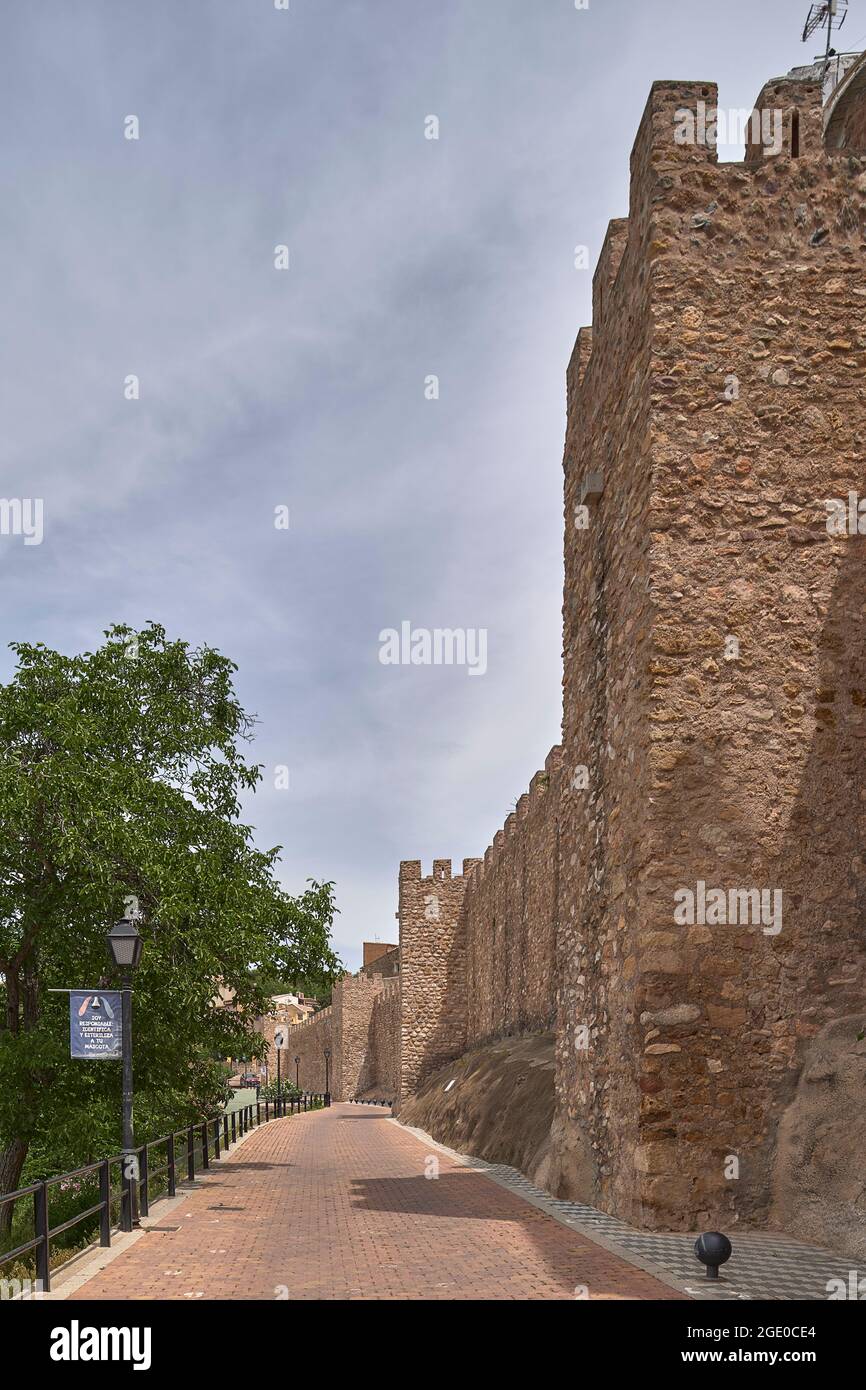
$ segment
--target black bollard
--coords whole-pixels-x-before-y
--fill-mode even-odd
[[[730,1240],[724,1235],[718,1232],[703,1233],[696,1241],[694,1249],[697,1259],[706,1266],[706,1278],[716,1280],[719,1276],[719,1267],[730,1259],[732,1252],[732,1246]]]

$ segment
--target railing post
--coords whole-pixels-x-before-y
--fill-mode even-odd
[[[208,1138],[207,1123],[203,1122],[201,1126],[202,1152],[202,1165],[204,1169],[209,1169],[209,1145]]]
[[[257,1100],[256,1105],[256,1124],[258,1127],[261,1123],[261,1108],[260,1101]]]
[[[195,1179],[195,1151],[194,1128],[190,1123],[187,1133],[187,1164],[188,1180],[192,1183]]]
[[[34,1193],[34,1222],[35,1234],[40,1242],[36,1249],[37,1284],[40,1290],[47,1293],[50,1289],[50,1264],[47,1184],[43,1181]]]
[[[227,1152],[229,1148],[229,1119],[227,1114],[223,1114],[223,1146],[225,1151]]]
[[[270,1102],[266,1097],[265,1110],[265,1120],[267,1124],[270,1120]]]
[[[170,1134],[166,1141],[168,1196],[173,1197],[176,1193],[176,1177],[175,1154],[174,1134]]]
[[[331,1103],[331,1095],[329,1091],[325,1093],[324,1100],[325,1107],[330,1107]]]
[[[121,1160],[120,1189],[120,1207],[119,1214],[121,1231],[125,1233],[133,1230],[132,1215],[133,1207],[134,1179],[128,1171],[128,1166],[131,1160],[129,1154],[124,1154]]]
[[[140,1215],[149,1216],[149,1190],[148,1167],[148,1150],[146,1145],[139,1150],[140,1194],[139,1201]]]
[[[214,1134],[213,1139],[214,1153],[214,1157],[217,1162],[220,1158],[220,1120],[218,1118],[214,1120]]]
[[[108,1159],[101,1161],[99,1168],[99,1187],[101,1208],[100,1213],[100,1247],[110,1247],[110,1236],[111,1225],[110,1212],[110,1165]]]
[[[236,1122],[236,1111],[231,1111],[231,1141],[233,1145],[236,1141],[237,1137]]]

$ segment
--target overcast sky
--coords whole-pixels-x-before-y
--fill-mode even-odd
[[[561,479],[565,369],[578,327],[591,321],[591,272],[574,269],[574,246],[587,244],[593,264],[609,219],[627,213],[628,153],[653,79],[718,80],[722,106],[751,106],[764,80],[814,56],[798,39],[808,5],[785,0],[698,5],[644,0],[498,0],[292,0],[287,13],[269,0],[4,0],[0,23],[2,342],[2,496],[45,499],[43,544],[0,535],[2,672],[9,678],[9,640],[40,640],[68,652],[94,647],[109,623],[161,621],[172,635],[217,646],[237,662],[240,699],[260,719],[255,750],[266,779],[246,811],[261,845],[283,844],[283,882],[296,892],[308,877],[337,880],[337,948],[354,969],[362,939],[394,940],[398,860],[480,855],[560,733]],[[379,632],[402,624],[488,630],[487,673],[473,678],[463,666],[382,666]],[[864,46],[866,0],[853,0],[842,47]],[[289,270],[275,269],[275,246],[289,247]],[[140,399],[125,400],[124,380],[139,377]],[[139,118],[139,140],[124,138],[127,116]],[[276,766],[289,767],[289,790],[275,787]],[[274,527],[278,506],[290,508],[289,530]],[[425,398],[425,378],[439,377],[439,399]]]

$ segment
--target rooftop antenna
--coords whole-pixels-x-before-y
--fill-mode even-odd
[[[827,27],[827,43],[822,80],[826,75],[830,60],[835,51],[831,46],[833,31],[841,29],[847,17],[849,0],[824,0],[824,3],[812,3],[803,31],[802,41],[806,42],[812,34],[820,28]]]

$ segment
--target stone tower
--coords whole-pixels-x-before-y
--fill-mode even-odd
[[[866,676],[861,624],[866,594],[866,540],[829,534],[827,500],[866,492],[866,132],[861,107],[835,116],[833,149],[825,147],[821,81],[809,72],[764,86],[742,164],[721,164],[711,141],[717,94],[713,83],[659,82],[651,92],[632,155],[629,218],[611,223],[593,282],[593,328],[580,330],[568,374],[568,422],[565,454],[564,745],[566,764],[587,766],[587,788],[563,793],[557,1058],[559,1183],[640,1224],[689,1228],[711,1221],[767,1219],[779,1120],[791,1102],[811,1042],[828,1024],[864,1009],[864,831],[866,827]]]
[[[556,1033],[556,1105],[547,1182],[553,1192],[589,1202],[641,1226],[676,1230],[771,1222],[866,1254],[866,1210],[856,1208],[866,1127],[862,1071],[866,1048],[866,641],[866,58],[852,65],[828,98],[819,64],[766,84],[747,123],[745,160],[720,164],[713,135],[723,115],[712,82],[656,82],[632,151],[629,217],[611,222],[593,281],[593,326],[580,329],[566,379],[563,739],[484,857],[456,880],[443,862],[424,880],[415,861],[400,867],[402,1096],[462,1050],[514,1032]]]

